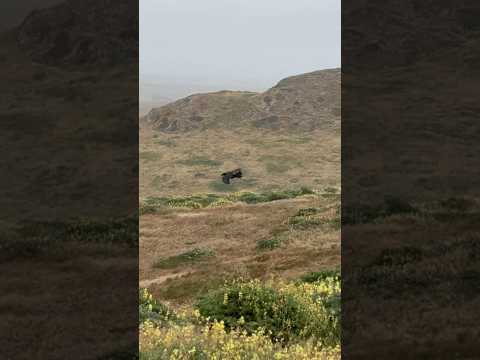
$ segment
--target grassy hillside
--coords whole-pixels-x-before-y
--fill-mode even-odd
[[[171,195],[185,195],[193,193],[220,192],[233,192],[241,190],[260,191],[290,188],[297,188],[303,185],[313,188],[340,185],[340,133],[334,134],[317,131],[301,134],[282,133],[265,130],[252,131],[244,128],[235,131],[215,129],[190,132],[186,135],[174,134],[167,134],[149,129],[140,129],[140,197]],[[224,170],[230,170],[240,166],[244,173],[244,177],[228,186],[222,183],[220,175]]]
[[[149,197],[143,205],[145,212],[140,219],[140,287],[148,289],[142,301],[150,302],[150,307],[141,306],[140,348],[142,359],[156,359],[178,357],[188,359],[218,356],[232,359],[234,354],[262,359],[339,359],[340,333],[340,288],[339,277],[340,253],[340,195],[331,187],[320,193],[306,190],[258,193],[208,194],[183,197]]]
[[[339,70],[328,70],[286,78],[263,94],[227,91],[193,95],[149,112],[140,123],[140,286],[147,289],[159,312],[145,318],[140,330],[141,358],[148,359],[176,356],[182,358],[232,358],[234,352],[247,358],[272,359],[338,359],[340,340],[339,316],[340,218],[340,155]],[[238,167],[242,168],[243,177],[227,185],[222,183],[220,173]],[[173,316],[158,323],[159,314],[168,307]],[[339,304],[333,314],[328,304]],[[295,311],[283,308],[284,304],[290,304]],[[284,324],[272,328],[271,323]],[[312,285],[302,285],[302,279]],[[318,329],[312,333],[310,325]]]
[[[311,271],[324,270],[339,267],[340,259],[339,234],[339,195],[327,194],[323,195],[313,194],[290,199],[251,204],[240,202],[198,209],[190,209],[182,207],[165,207],[157,212],[141,216],[140,227],[140,284],[149,287],[154,295],[168,299],[179,301],[185,301],[202,291],[203,287],[218,284],[230,276],[244,276],[252,278],[267,278],[275,275],[285,278],[294,278]]]

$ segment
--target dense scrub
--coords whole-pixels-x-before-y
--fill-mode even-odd
[[[325,274],[320,281],[295,283],[248,281],[236,280],[228,282],[198,299],[193,309],[182,312],[175,312],[154,300],[146,290],[140,290],[140,359],[147,359],[291,359],[340,359],[340,284],[338,276]]]

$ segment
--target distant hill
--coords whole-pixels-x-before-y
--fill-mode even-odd
[[[164,132],[187,132],[192,130],[219,129],[231,129],[244,126],[263,129],[310,131],[318,129],[323,130],[334,130],[340,128],[340,69],[329,69],[293,76],[282,80],[275,86],[263,93],[239,91],[223,91],[201,94],[195,94],[158,108],[153,109],[140,119],[140,125]]]

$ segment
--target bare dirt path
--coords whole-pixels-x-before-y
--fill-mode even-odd
[[[138,283],[141,288],[145,288],[155,284],[156,285],[160,284],[170,279],[172,279],[180,277],[188,274],[192,272],[189,271],[185,271],[177,273],[165,275],[154,278],[155,279],[150,279],[142,280]]]

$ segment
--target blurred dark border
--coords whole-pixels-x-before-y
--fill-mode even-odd
[[[2,82],[0,100],[0,144],[1,148],[0,245],[0,351],[2,359],[130,359],[138,357],[138,1],[128,0],[9,0],[2,3],[0,34],[0,68]]]
[[[478,91],[480,56],[480,3],[469,0],[401,0],[344,0],[342,4],[342,313],[342,359],[480,359],[478,339],[480,332],[480,197],[480,132]]]

